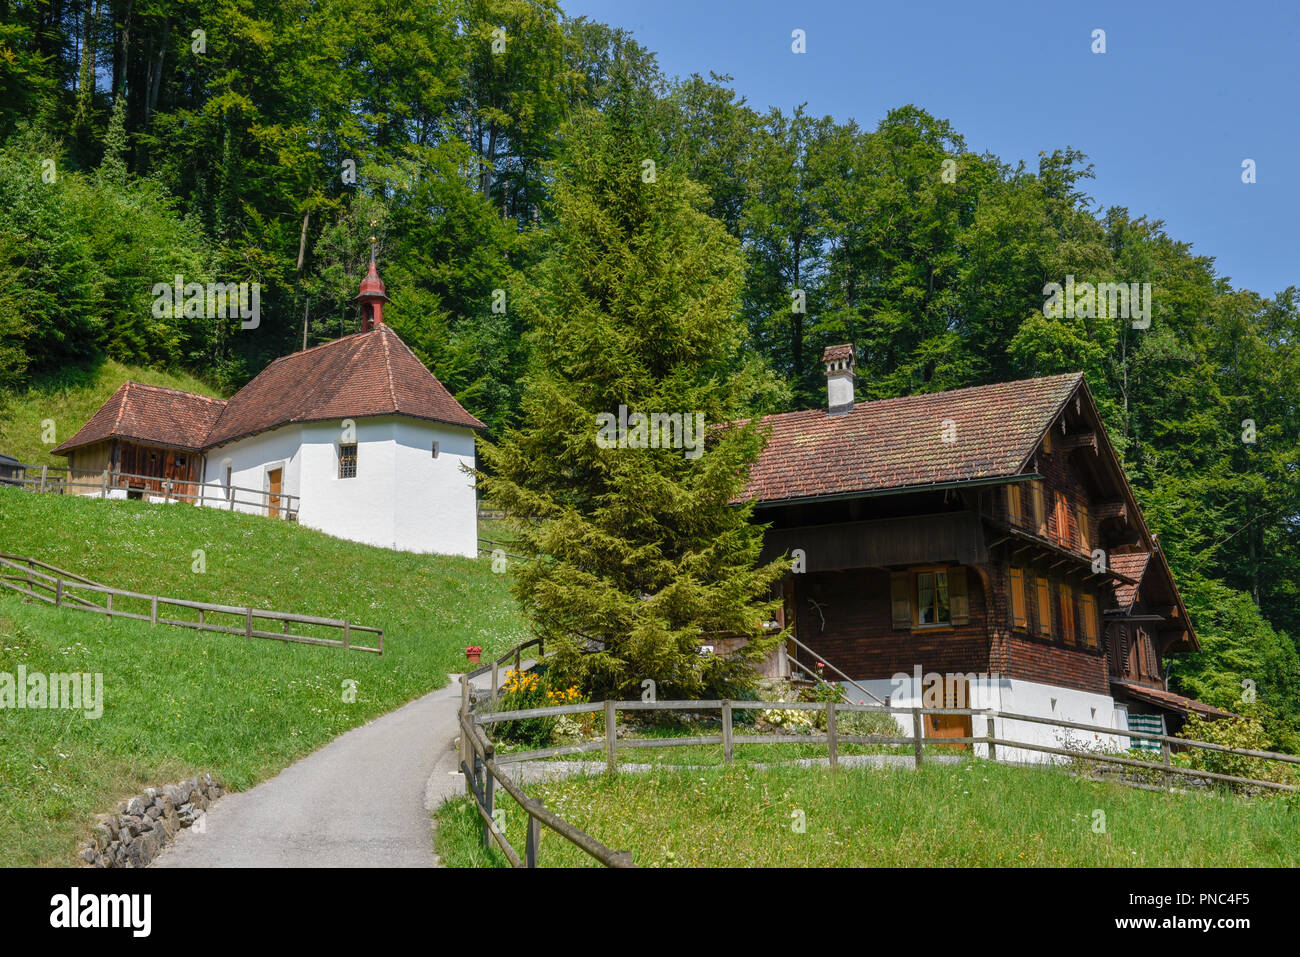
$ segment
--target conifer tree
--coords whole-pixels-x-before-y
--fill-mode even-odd
[[[775,612],[770,593],[786,562],[757,566],[763,530],[750,522],[751,506],[735,504],[764,440],[757,423],[734,424],[772,388],[765,369],[744,359],[737,305],[744,267],[735,239],[706,212],[707,192],[678,172],[654,166],[654,137],[632,104],[608,115],[583,114],[571,124],[555,174],[555,218],[545,255],[514,295],[532,335],[533,365],[525,385],[520,425],[483,451],[483,486],[492,504],[505,510],[517,539],[514,589],[534,630],[557,655],[552,666],[593,695],[640,696],[645,679],[654,680],[658,696],[736,695],[753,681],[753,662],[779,641],[762,626]],[[681,416],[680,447],[637,448],[652,430],[635,429],[637,413]],[[734,645],[743,639],[734,655],[700,655],[700,645]],[[622,405],[629,425],[620,442],[610,422]],[[702,413],[708,441],[687,428]]]

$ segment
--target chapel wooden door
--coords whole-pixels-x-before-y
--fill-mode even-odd
[[[268,499],[268,516],[276,518],[280,517],[280,511],[282,484],[282,469],[278,468],[268,471],[268,484],[269,488]]]

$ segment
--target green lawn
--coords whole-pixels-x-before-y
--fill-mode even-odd
[[[1074,778],[1060,770],[1010,767],[981,761],[950,765],[930,764],[918,770],[777,767],[760,770],[739,765],[703,770],[660,768],[644,773],[573,778],[527,785],[527,794],[613,849],[631,851],[637,865],[712,867],[958,866],[1293,867],[1300,865],[1300,812],[1282,798],[1244,799],[1208,794],[1175,795]],[[437,845],[445,866],[506,866],[503,854],[481,848],[477,815],[468,799],[456,799],[437,811]],[[539,862],[544,866],[597,866],[585,854],[544,828]],[[505,810],[505,834],[522,855],[526,830],[524,812],[499,788],[497,806]],[[803,834],[793,827],[802,815]]]
[[[0,551],[32,556],[110,585],[148,593],[336,617],[385,628],[384,656],[123,621],[31,603],[0,589],[0,671],[103,673],[105,706],[102,718],[90,721],[74,711],[0,709],[0,865],[69,864],[93,817],[143,786],[209,770],[237,789],[249,787],[347,730],[442,685],[449,671],[465,670],[464,647],[483,645],[486,658],[522,640],[521,624],[504,575],[493,575],[489,561],[400,553],[346,542],[285,522],[183,506],[80,499],[0,489]],[[205,551],[206,573],[192,571],[194,549]],[[356,681],[356,703],[343,702],[344,681]]]

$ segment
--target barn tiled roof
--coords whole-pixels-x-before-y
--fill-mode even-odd
[[[1054,376],[862,403],[846,414],[832,417],[823,409],[777,414],[763,420],[771,427],[771,440],[750,473],[750,480],[742,499],[769,503],[1011,476],[1019,472],[1039,440],[1083,378],[1080,372]],[[955,440],[943,442],[946,427]]]
[[[1110,559],[1111,570],[1133,580],[1133,584],[1115,581],[1115,597],[1119,608],[1128,609],[1133,605],[1138,588],[1150,558],[1150,553],[1144,551],[1140,552],[1111,554]]]
[[[180,391],[141,385],[132,381],[123,385],[77,434],[54,450],[58,454],[114,436],[200,451],[285,424],[397,414],[474,429],[485,428],[482,422],[466,411],[389,326],[383,325],[277,359],[227,402]]]
[[[275,360],[232,398],[204,444],[209,447],[285,424],[391,414],[400,414],[473,429],[485,428],[482,422],[467,412],[390,327],[380,324],[370,331],[354,334]]]
[[[53,450],[56,455],[114,437],[133,439],[156,444],[194,450],[201,448],[208,433],[226,407],[225,401],[178,390],[146,385],[129,380],[121,386],[76,434]]]

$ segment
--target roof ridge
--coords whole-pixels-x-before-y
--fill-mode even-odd
[[[389,345],[389,336],[386,334],[381,336],[384,352],[384,363],[388,381],[388,385],[390,397],[394,410],[399,410],[400,406],[397,399],[393,377],[392,361],[392,357]],[[387,326],[380,327],[387,330]]]
[[[126,380],[122,386],[133,386],[138,389],[145,389],[196,398],[208,402],[226,404],[227,400],[209,396],[187,390],[142,383],[136,380]]]

